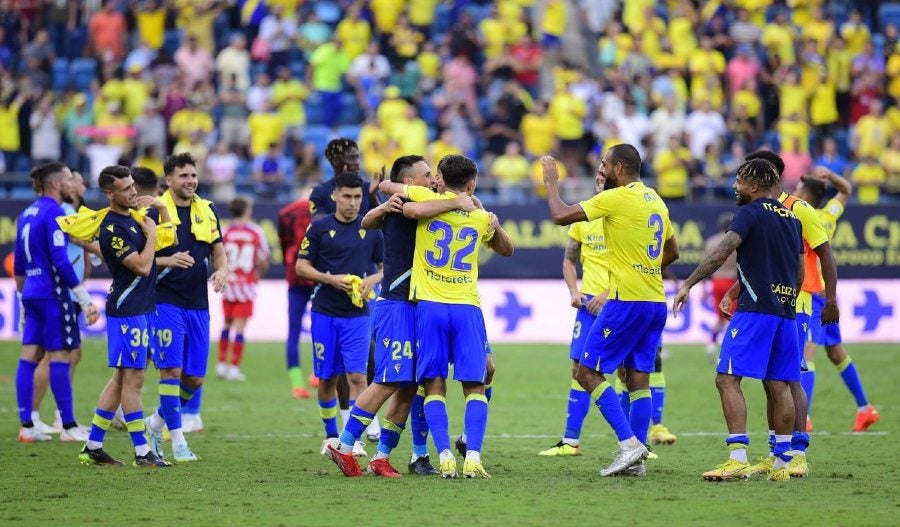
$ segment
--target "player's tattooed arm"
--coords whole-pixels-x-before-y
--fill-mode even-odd
[[[577,278],[577,265],[580,260],[581,254],[581,242],[570,237],[565,250],[564,258],[562,264],[562,271],[563,277],[570,294],[570,303],[573,308],[580,308],[584,302],[582,295],[578,289]]]
[[[679,290],[673,302],[673,314],[677,315],[683,308],[688,298],[690,290],[693,286],[712,275],[724,262],[731,253],[735,251],[742,241],[741,237],[736,232],[728,230],[719,245],[708,254],[683,284]]]

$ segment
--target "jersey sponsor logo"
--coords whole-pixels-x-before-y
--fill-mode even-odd
[[[737,333],[738,335],[738,329],[736,328],[734,328],[730,330],[730,331],[732,339],[736,338]]]
[[[111,241],[111,247],[115,250],[120,250],[125,246],[124,244],[124,240],[118,236],[114,236]]]
[[[609,328],[603,328],[603,332],[604,338],[607,338],[611,333],[611,329]]]
[[[42,272],[41,268],[33,268],[35,269],[30,269],[26,270],[26,277],[32,277],[41,276]]]
[[[53,234],[53,244],[57,247],[61,247],[65,246],[65,238],[64,233],[60,230],[56,230]]]
[[[651,275],[661,275],[661,269],[657,267],[647,267],[639,263],[635,263],[631,265],[633,269],[642,274]]]
[[[430,269],[424,269],[424,272],[427,277],[433,280],[445,283],[454,284],[463,284],[472,283],[473,281],[472,276],[456,276],[456,277],[444,275],[436,272]]]

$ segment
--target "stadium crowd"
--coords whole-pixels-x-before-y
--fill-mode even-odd
[[[487,202],[522,203],[542,198],[540,156],[550,153],[560,159],[561,186],[573,196],[590,195],[599,153],[620,142],[639,146],[644,175],[665,200],[732,199],[733,173],[746,154],[762,147],[778,151],[785,162],[784,184],[789,190],[818,164],[849,178],[857,187],[856,201],[869,204],[900,200],[900,9],[889,3],[824,0],[666,0],[462,0],[453,2],[434,0],[190,0],[0,0],[0,179],[5,197],[31,198],[33,192],[25,174],[38,161],[61,159],[95,185],[101,168],[119,163],[149,167],[162,177],[162,160],[170,153],[190,152],[198,158],[203,194],[222,202],[244,192],[285,202],[331,175],[323,156],[327,141],[341,135],[359,142],[365,173],[376,174],[403,154],[424,154],[432,167],[445,154],[460,153],[479,158]]]

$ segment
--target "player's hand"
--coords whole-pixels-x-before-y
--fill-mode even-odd
[[[99,309],[96,304],[92,303],[88,309],[83,312],[86,324],[90,326],[97,322],[100,314]]]
[[[559,177],[558,169],[556,164],[556,160],[552,156],[546,155],[540,158],[543,172],[543,179],[545,187],[549,187],[558,183]]]
[[[485,210],[485,208],[482,202],[476,196],[472,195],[471,198],[474,203],[476,208],[483,210]]]
[[[570,294],[570,303],[571,307],[578,309],[582,307],[585,303],[586,298],[579,292],[577,291]]]
[[[224,269],[220,269],[215,271],[211,276],[209,280],[213,283],[213,288],[216,293],[220,293],[224,291],[227,285],[228,279],[228,271]]]
[[[501,227],[498,216],[492,212],[489,212],[489,223],[488,232],[494,232]]]
[[[721,301],[717,307],[721,316],[726,320],[731,320],[732,316],[732,311],[733,299],[726,295]]]
[[[673,317],[677,317],[678,313],[680,313],[684,308],[689,298],[690,288],[682,287],[678,291],[673,301],[673,305],[672,309],[673,313]]]
[[[455,202],[458,210],[462,210],[468,212],[470,212],[476,209],[474,202],[471,196],[465,193],[461,193],[455,198]]]
[[[826,302],[822,309],[821,316],[821,324],[826,325],[831,324],[835,324],[839,322],[839,309],[837,304],[834,300],[830,302]]]
[[[344,292],[350,292],[352,288],[351,284],[347,280],[345,274],[340,274],[336,275],[330,275],[329,284],[333,287]]]
[[[170,267],[181,268],[189,268],[193,266],[195,261],[191,255],[190,257],[189,251],[182,251],[173,254],[169,257],[170,259]]]
[[[594,296],[586,305],[589,313],[593,316],[597,316],[605,303],[607,299],[606,294]]]
[[[816,166],[813,171],[812,176],[817,179],[823,182],[828,182],[831,171],[827,168],[823,166]]]
[[[370,195],[375,193],[379,189],[379,185],[385,178],[385,168],[386,167],[382,166],[380,171],[376,173],[370,182],[369,191]]]
[[[398,213],[402,214],[403,210],[403,206],[402,195],[398,193],[393,195],[382,205],[385,209],[387,213]]]
[[[368,296],[373,290],[378,283],[379,279],[377,275],[370,275],[363,279],[362,283],[362,287],[361,296],[364,301],[368,301]]]
[[[136,199],[136,204],[137,208],[141,208],[148,207],[161,210],[167,207],[158,199],[148,195],[144,196],[138,196]]]

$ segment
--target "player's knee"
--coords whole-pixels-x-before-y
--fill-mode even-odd
[[[138,391],[143,387],[144,379],[144,370],[128,368],[124,370],[121,380],[123,390]]]
[[[826,353],[829,359],[833,364],[837,365],[842,363],[847,358],[847,354],[842,345],[838,345],[834,346],[825,346]]]
[[[722,374],[718,374],[715,382],[716,386],[720,393],[731,391],[739,388],[739,384],[740,382],[738,377],[732,375]],[[764,384],[767,393],[769,389],[768,385]]]
[[[193,389],[197,389],[201,387],[203,383],[203,379],[200,377],[190,375],[182,374],[181,377],[181,382],[187,387]]]

